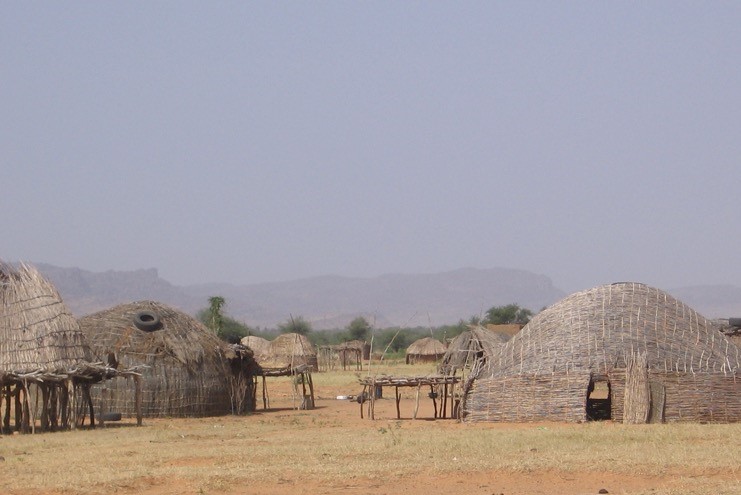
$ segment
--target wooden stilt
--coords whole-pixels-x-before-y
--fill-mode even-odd
[[[137,426],[142,426],[142,391],[141,376],[138,375],[134,375],[135,391],[135,404],[136,418]]]
[[[68,379],[66,382],[68,402],[69,416],[69,428],[73,430],[77,428],[77,420],[78,416],[76,394],[75,386],[72,379]]]
[[[22,431],[23,425],[23,414],[22,391],[22,386],[16,383],[14,397],[15,419],[15,431]]]
[[[49,424],[49,389],[47,384],[43,383],[42,384],[38,384],[38,386],[41,390],[42,403],[41,416],[41,431],[47,431],[50,429]]]
[[[396,403],[397,419],[401,419],[400,412],[400,402],[401,398],[400,396],[399,387],[395,385],[395,399]]]
[[[91,428],[95,429],[95,418],[94,407],[90,390],[91,390],[91,383],[84,383],[82,386],[82,392],[84,401],[88,407],[89,412],[90,416],[90,424]]]
[[[420,392],[421,386],[422,385],[417,385],[416,396],[414,413],[413,414],[413,419],[415,419],[416,420],[419,407]]]

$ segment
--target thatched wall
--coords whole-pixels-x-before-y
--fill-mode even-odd
[[[92,355],[85,343],[83,334],[76,320],[67,309],[54,286],[42,277],[35,268],[23,265],[17,271],[8,265],[0,265],[0,340],[0,381],[3,373],[9,372],[20,373],[38,372],[51,373],[64,373],[82,363],[92,362]]]
[[[107,359],[119,366],[143,365],[147,367],[142,373],[142,412],[145,417],[184,416],[194,417],[236,413],[254,409],[254,384],[252,378],[255,366],[250,353],[241,356],[191,316],[155,301],[143,301],[122,305],[81,318],[80,324],[87,337],[93,351],[100,359]],[[133,414],[132,406],[134,390],[132,384],[121,379],[104,388],[94,399],[103,409],[128,415]],[[152,328],[140,329],[135,322],[137,315],[155,315],[160,322]]]
[[[632,355],[645,354],[648,370],[653,380],[666,381],[665,421],[706,420],[708,415],[696,406],[685,405],[710,400],[709,408],[721,407],[730,412],[722,418],[726,421],[741,421],[741,415],[735,407],[741,393],[739,382],[741,351],[709,321],[687,306],[660,290],[636,283],[619,283],[600,287],[574,294],[539,313],[516,335],[495,354],[467,385],[463,415],[468,418],[549,418],[540,416],[542,411],[557,410],[559,404],[541,404],[548,400],[541,397],[528,399],[527,393],[511,392],[521,398],[516,412],[509,411],[493,412],[496,407],[515,407],[513,402],[501,401],[488,383],[500,384],[502,380],[513,380],[525,389],[540,392],[541,387],[556,389],[563,386],[564,378],[574,372],[595,376],[609,377],[612,388],[612,419],[621,419],[624,390],[624,372]],[[567,389],[558,393],[550,392],[544,396],[573,406],[579,401],[586,401],[586,390],[571,389],[571,380]],[[718,388],[731,396],[723,399],[716,394],[710,394],[688,384],[701,382],[708,390]],[[531,413],[524,413],[522,409],[531,409]],[[561,415],[555,415],[552,419],[561,419]]]
[[[441,342],[431,337],[424,337],[426,338],[419,339],[412,343],[406,350],[406,364],[424,363],[431,362],[436,362],[442,358],[446,351],[445,345]]]

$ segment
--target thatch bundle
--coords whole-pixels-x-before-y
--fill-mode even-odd
[[[406,349],[406,364],[410,364],[431,362],[435,362],[442,358],[446,351],[445,345],[437,339],[430,337],[425,337],[415,341]]]
[[[47,429],[75,427],[77,419],[76,400],[88,397],[90,385],[118,374],[115,370],[102,363],[93,362],[93,355],[86,343],[77,321],[67,309],[54,286],[42,277],[36,269],[22,264],[18,270],[7,264],[0,264],[0,384],[6,404],[3,430],[10,429],[10,402],[13,397],[15,401],[15,428],[24,431],[35,431],[36,415],[40,417],[40,429]],[[42,397],[41,404],[34,407],[30,404],[29,394],[35,391]],[[36,390],[30,388],[34,384]]]
[[[497,349],[509,340],[509,334],[504,334],[478,325],[471,327],[454,338],[448,346],[439,366],[440,374],[451,374],[468,369],[472,369],[477,362],[484,361],[495,353]]]
[[[270,343],[270,350],[266,360],[260,363],[262,368],[272,368],[276,369],[289,368],[295,368],[308,366],[310,369],[317,370],[318,368],[316,349],[306,336],[295,333],[286,333],[280,335]]]
[[[80,318],[80,324],[94,353],[101,358],[119,366],[146,365],[142,380],[142,406],[144,415],[150,417],[175,416],[207,416],[242,412],[254,409],[255,394],[253,375],[257,372],[251,351],[227,345],[202,324],[189,315],[154,301],[142,301],[122,305]],[[133,390],[127,383],[116,383],[104,390],[96,398],[104,409],[128,415],[132,413],[130,406]]]
[[[247,347],[253,351],[255,361],[259,364],[268,359],[270,352],[270,341],[258,336],[246,336],[241,339],[241,344]]]
[[[633,355],[645,355],[653,403],[663,400],[662,410],[655,411],[663,420],[674,421],[700,420],[724,422],[741,420],[741,385],[739,381],[741,351],[708,320],[689,307],[662,291],[637,283],[620,283],[598,287],[571,295],[538,314],[466,382],[463,406],[464,419],[469,421],[548,420],[585,421],[590,390],[596,382],[605,382],[610,388],[609,414],[613,420],[622,420],[628,363]]]

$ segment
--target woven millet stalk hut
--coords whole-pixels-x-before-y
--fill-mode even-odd
[[[255,389],[254,376],[258,371],[250,350],[239,346],[229,346],[193,317],[156,301],[142,301],[121,305],[81,318],[80,325],[96,355],[118,366],[147,366],[142,373],[142,413],[148,417],[198,417],[241,413],[255,409]],[[95,398],[103,410],[130,415],[133,390],[130,384],[120,381],[104,389]]]
[[[431,337],[426,337],[415,341],[406,349],[406,364],[427,363],[435,362],[441,359],[446,352],[446,348],[444,344],[438,340]]]
[[[241,344],[247,347],[253,351],[255,361],[259,364],[260,363],[267,360],[270,354],[270,341],[258,336],[246,336],[241,339]]]
[[[509,340],[509,335],[497,332],[481,326],[473,326],[454,338],[448,346],[439,366],[439,373],[446,375],[454,375],[458,372],[472,369],[477,361],[486,359],[492,355]]]
[[[596,418],[623,421],[626,409],[633,411],[627,420],[636,421],[644,417],[639,402],[649,409],[645,421],[689,421],[734,422],[741,420],[740,350],[709,321],[687,306],[661,290],[637,283],[618,283],[598,287],[571,295],[538,314],[485,364],[473,372],[465,384],[462,411],[463,421],[532,421],[545,420],[582,421]],[[625,392],[630,362],[631,388]],[[646,394],[641,381],[645,375],[650,393]],[[602,389],[603,396],[596,396],[596,389]]]
[[[0,264],[0,388],[4,404],[0,404],[3,431],[35,432],[37,423],[42,431],[78,427],[78,419],[84,420],[84,411],[89,406],[90,385],[118,375],[117,371],[100,362],[95,362],[77,321],[67,309],[54,286],[42,277],[36,269],[28,265],[21,265],[18,270],[7,264]],[[91,422],[94,426],[94,410],[90,408]]]

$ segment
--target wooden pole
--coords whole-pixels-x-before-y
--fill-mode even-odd
[[[443,392],[443,396],[441,401],[442,413],[442,419],[446,419],[447,407],[448,389],[448,385],[447,381],[443,384],[442,388]]]
[[[397,419],[401,419],[400,412],[400,401],[401,399],[398,386],[399,385],[395,386],[395,397],[396,403]]]
[[[84,400],[88,407],[89,412],[90,416],[90,424],[91,428],[95,429],[95,418],[94,407],[90,390],[92,385],[89,383],[84,383],[82,386],[83,401]]]
[[[135,406],[137,426],[141,426],[143,421],[142,408],[142,393],[141,376],[137,375],[134,375],[135,391]]]
[[[41,426],[42,431],[47,431],[50,429],[49,414],[49,389],[47,384],[43,383],[38,385],[41,390],[42,394]]]
[[[72,379],[67,379],[67,392],[69,400],[69,406],[70,414],[69,412],[70,429],[75,430],[77,427],[77,406],[76,393],[75,386]]]
[[[413,417],[416,420],[419,407],[419,403],[420,395],[421,384],[418,384],[417,387],[416,394],[415,407]]]
[[[27,382],[24,378],[23,383],[24,396],[23,405],[24,431],[29,431],[29,427],[32,434],[35,433],[35,411],[32,411],[30,405],[30,395]]]
[[[268,399],[267,390],[266,379],[265,375],[262,375],[262,390],[263,404],[263,408],[266,409],[268,408]]]
[[[433,402],[434,412],[434,418],[437,419],[438,415],[437,408],[437,404],[435,396],[435,390],[433,385],[430,385],[430,390],[431,390],[430,394]]]

